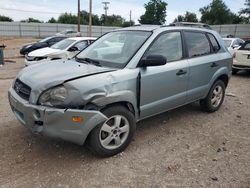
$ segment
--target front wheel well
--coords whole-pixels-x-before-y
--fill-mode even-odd
[[[224,82],[225,86],[226,87],[227,87],[229,79],[229,77],[228,76],[224,74],[224,75],[219,76],[217,79],[218,80],[222,80]]]
[[[123,102],[118,102],[112,103],[107,105],[102,108],[101,109],[102,112],[103,110],[109,108],[113,106],[123,106],[129,110],[133,115],[135,115],[135,111],[134,107],[131,103],[126,101],[121,101]]]

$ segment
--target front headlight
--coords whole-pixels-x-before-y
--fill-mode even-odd
[[[38,103],[39,105],[50,106],[59,107],[63,107],[65,99],[67,98],[68,94],[68,93],[65,87],[63,86],[57,86],[57,87],[50,89],[42,93],[40,97],[39,98]]]

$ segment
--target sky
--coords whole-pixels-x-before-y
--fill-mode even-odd
[[[44,21],[48,21],[52,17],[57,18],[61,13],[68,12],[75,14],[77,13],[77,0],[41,0],[37,1],[31,0],[0,0],[0,15],[10,16],[15,21],[19,21],[30,17]],[[137,24],[140,17],[145,11],[144,4],[150,0],[92,0],[93,4],[93,13],[99,15],[104,14],[104,11],[102,1],[110,1],[108,15],[115,14],[121,15],[123,17],[127,20],[129,20],[129,14],[131,9],[132,13],[132,18]],[[181,14],[183,15],[186,11],[195,12],[200,19],[199,8],[203,7],[209,4],[212,0],[162,0],[168,3],[167,10],[166,24],[171,23],[177,16]],[[245,0],[223,0],[226,4],[233,12],[238,13],[239,10],[244,7]],[[89,10],[89,0],[81,0],[81,10]]]

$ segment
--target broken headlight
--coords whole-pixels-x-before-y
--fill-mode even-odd
[[[49,106],[58,107],[62,107],[64,106],[64,102],[68,95],[68,93],[65,87],[63,86],[58,86],[53,88],[52,88],[42,93],[39,98],[38,103],[40,105]]]

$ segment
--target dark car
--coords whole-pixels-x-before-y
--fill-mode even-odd
[[[58,42],[68,37],[62,36],[51,36],[53,37],[48,37],[41,40],[37,42],[24,45],[20,50],[20,54],[23,55],[28,54],[28,53],[37,49],[43,48],[45,47],[49,47]]]

